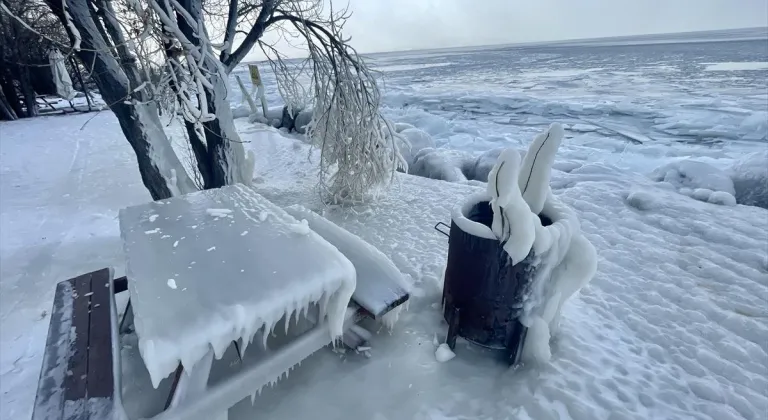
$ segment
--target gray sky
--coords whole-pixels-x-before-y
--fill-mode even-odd
[[[362,52],[371,52],[558,40],[642,34],[768,26],[768,0],[335,0],[333,4],[342,5],[348,1],[353,14],[345,27],[346,33],[352,37],[352,45]]]

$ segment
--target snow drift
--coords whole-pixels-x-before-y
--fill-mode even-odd
[[[655,181],[667,183],[680,193],[700,201],[731,206],[736,204],[734,182],[726,173],[708,164],[693,160],[686,159],[669,163],[654,170],[650,177]]]
[[[768,150],[752,153],[745,156],[734,164],[730,170],[730,175],[732,179],[735,192],[736,201],[740,204],[759,207],[768,209]]]

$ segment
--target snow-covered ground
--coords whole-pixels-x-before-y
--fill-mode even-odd
[[[461,166],[492,148],[512,146],[525,148],[537,132],[554,120],[566,123],[566,134],[551,175],[553,192],[579,216],[585,236],[595,245],[599,256],[597,276],[564,308],[561,332],[554,340],[552,362],[509,370],[481,350],[460,342],[454,358],[444,363],[436,361],[434,339],[442,340],[446,331],[439,307],[447,240],[432,228],[437,221],[449,222],[451,208],[485,186],[475,181],[447,182],[400,174],[389,193],[374,204],[353,209],[325,208],[325,216],[376,246],[416,285],[411,304],[391,334],[384,330],[374,337],[369,355],[320,351],[252,403],[244,400],[230,411],[232,420],[256,418],[483,419],[764,419],[768,408],[768,209],[732,204],[724,194],[739,196],[739,184],[765,188],[768,147],[766,72],[753,65],[711,69],[713,63],[768,62],[765,42],[719,45],[614,47],[525,50],[488,49],[460,52],[375,56],[384,73],[388,116],[426,131],[435,139],[438,158],[449,149],[456,159],[435,159],[440,164]],[[116,215],[120,208],[150,200],[140,181],[132,152],[112,115],[104,111],[80,129],[93,115],[52,116],[0,124],[0,420],[29,419],[39,373],[55,283],[86,271],[113,265],[120,276],[124,269]],[[315,191],[316,161],[308,161],[308,146],[277,131],[237,119],[238,131],[256,155],[255,188],[279,205],[301,204],[321,211]],[[140,373],[126,382],[126,395],[154,400],[130,337],[124,338],[126,364]],[[153,412],[155,404],[137,402],[129,408],[135,413]]]

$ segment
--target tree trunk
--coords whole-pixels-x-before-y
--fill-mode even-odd
[[[18,64],[14,67],[16,68],[15,77],[18,82],[24,104],[26,109],[23,116],[31,118],[38,115],[36,97],[31,81],[29,69],[27,65],[27,55],[21,52],[22,46],[17,44],[14,49],[12,46],[12,52],[15,48],[15,54]],[[27,30],[16,20],[11,18],[11,33],[15,38],[20,39],[22,31]]]
[[[81,37],[81,48],[77,53],[98,86],[101,94],[118,119],[123,132],[135,152],[142,180],[154,200],[165,199],[175,195],[191,192],[197,189],[173,150],[160,122],[156,107],[152,104],[138,102],[140,92],[132,92],[137,86],[132,86],[124,68],[110,52],[108,45],[100,33],[90,13],[86,0],[68,0],[67,3],[70,16]],[[66,24],[67,20],[63,14],[62,2],[55,0],[44,0],[67,29],[70,38],[75,38]]]
[[[9,104],[5,95],[4,94],[2,89],[0,89],[0,119],[9,120],[9,121],[16,120],[17,116],[14,111]]]
[[[191,146],[198,170],[201,177],[204,189],[209,189],[213,188],[211,181],[211,168],[212,164],[208,158],[207,146],[197,130],[197,124],[184,118],[184,123],[189,142]],[[173,77],[169,82],[169,86],[177,97],[178,106],[184,107],[184,102],[178,95],[185,95],[186,99],[190,99],[188,93],[180,91],[179,87]],[[176,56],[172,42],[164,42],[164,48],[166,56],[169,59]],[[176,72],[177,78],[181,80],[182,76],[179,68],[172,64],[170,71]],[[171,35],[167,34],[168,39],[171,39]]]
[[[26,117],[31,118],[39,115],[37,107],[36,96],[30,77],[29,70],[27,66],[20,66],[20,86],[26,110]]]
[[[228,76],[224,65],[219,62],[214,64],[209,60],[205,60],[203,66],[208,74],[213,75],[209,79],[214,89],[204,88],[207,101],[208,111],[216,116],[215,120],[203,123],[207,156],[196,159],[206,161],[210,172],[210,181],[206,188],[216,188],[237,183],[251,183],[253,170],[253,163],[246,159],[243,146],[235,127],[230,105],[227,99],[228,88],[227,84]],[[202,0],[180,0],[180,3],[195,20],[202,20]],[[197,47],[203,44],[196,31],[188,25],[182,16],[178,16],[179,27],[187,38]],[[215,57],[209,42],[205,47],[210,57]],[[196,155],[198,150],[194,148]]]
[[[75,59],[71,58],[70,60],[75,72],[77,78],[81,86],[81,88],[86,98],[88,110],[90,113],[92,110],[92,105],[90,97],[88,88],[84,82],[80,69]]]
[[[2,85],[2,90],[7,101],[7,102],[16,116],[18,118],[24,115],[22,106],[19,100],[18,95],[14,86],[13,80],[14,80],[10,73],[7,71],[5,75],[0,75],[0,82]]]

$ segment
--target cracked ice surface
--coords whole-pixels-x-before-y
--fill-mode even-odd
[[[310,303],[323,302],[326,307],[331,334],[328,341],[341,335],[343,316],[355,285],[355,270],[347,258],[300,222],[247,187],[236,185],[127,208],[119,213],[127,265],[126,270],[134,311],[139,350],[155,387],[181,363],[192,367],[211,347],[220,358],[233,340],[241,340],[244,348],[261,328],[271,332],[280,319],[305,314]],[[147,213],[161,216],[153,224],[161,226],[171,239],[136,233],[142,232],[149,219]],[[187,241],[185,252],[175,252],[174,239],[185,235],[195,238]],[[187,269],[193,260],[201,262],[195,270]],[[240,235],[244,227],[251,231],[249,235]],[[265,212],[269,214],[268,222],[259,216]],[[185,293],[174,292],[177,287],[184,288]],[[297,233],[297,226],[306,228]]]

